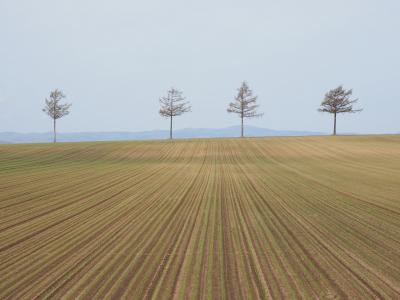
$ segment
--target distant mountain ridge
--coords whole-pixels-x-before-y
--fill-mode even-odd
[[[168,139],[169,135],[169,130],[152,130],[154,131],[130,132],[87,132],[65,133],[58,133],[57,137],[58,141],[63,142],[101,141],[136,140]],[[225,128],[192,128],[178,129],[174,131],[174,138],[182,139],[183,138],[206,138],[229,137],[236,137],[240,136],[240,126],[234,126]],[[51,132],[39,133],[27,133],[5,132],[0,132],[0,143],[45,143],[52,142],[53,135]],[[303,136],[326,135],[326,133],[307,131],[276,130],[250,126],[245,126],[245,135],[249,137],[276,136]]]

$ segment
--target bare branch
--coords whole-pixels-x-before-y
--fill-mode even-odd
[[[353,104],[357,103],[358,99],[351,100],[350,98],[353,92],[352,89],[348,90],[343,89],[343,86],[340,86],[332,90],[325,94],[325,97],[321,104],[321,106],[317,111],[337,114],[342,113],[354,113],[362,111],[362,109],[354,109]]]
[[[69,110],[72,104],[61,104],[60,102],[63,98],[67,97],[63,94],[63,92],[57,89],[50,93],[50,99],[45,98],[45,106],[42,110],[53,119],[58,119],[69,114],[70,112]]]
[[[353,91],[352,89],[348,90],[344,90],[343,86],[339,86],[325,94],[325,98],[324,98],[318,111],[323,112],[334,114],[334,127],[333,134],[336,135],[336,118],[337,114],[344,113],[352,113],[361,112],[363,109],[355,109],[352,105],[358,102],[358,99],[351,99]]]
[[[243,135],[243,118],[251,118],[262,117],[264,113],[258,113],[257,110],[259,106],[256,102],[257,100],[257,96],[253,96],[253,93],[246,82],[244,81],[241,86],[238,90],[238,94],[235,98],[234,102],[231,102],[227,110],[228,113],[235,113],[241,118],[242,122],[242,137]]]
[[[172,88],[167,92],[167,96],[162,96],[159,100],[161,107],[158,113],[163,117],[170,118],[170,138],[172,138],[172,121],[173,117],[178,116],[191,111],[190,102],[186,101],[186,97],[183,97],[182,92],[174,88]]]
[[[63,92],[57,89],[50,93],[49,99],[45,98],[45,107],[41,110],[44,112],[53,119],[54,133],[54,142],[56,142],[56,120],[61,118],[69,114],[70,113],[70,109],[72,104],[68,103],[62,104],[60,102],[62,99],[66,97],[63,93]]]

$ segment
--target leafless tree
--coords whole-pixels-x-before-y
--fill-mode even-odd
[[[236,113],[241,119],[241,137],[245,136],[244,135],[244,118],[249,118],[262,117],[264,113],[258,113],[257,110],[260,105],[256,104],[257,96],[253,96],[253,93],[246,82],[244,81],[241,86],[238,90],[238,93],[234,101],[230,103],[228,109],[227,108],[228,113]]]
[[[60,102],[63,98],[67,97],[63,94],[63,92],[57,89],[53,91],[51,91],[49,99],[45,98],[45,106],[42,110],[53,119],[54,144],[55,142],[56,144],[56,120],[61,118],[69,114],[69,110],[71,106],[71,104],[61,104]]]
[[[354,109],[353,106],[359,99],[350,99],[352,94],[352,89],[348,90],[344,90],[343,86],[339,86],[325,94],[325,97],[321,104],[321,107],[317,110],[321,112],[326,112],[334,114],[334,122],[333,135],[336,135],[336,124],[337,114],[344,113],[354,113],[362,111],[362,109]]]
[[[175,117],[191,111],[191,107],[189,102],[184,100],[187,99],[182,96],[182,92],[174,88],[172,88],[167,92],[167,96],[164,96],[159,99],[161,107],[159,111],[160,115],[166,118],[170,118],[170,139],[172,139],[173,118]]]

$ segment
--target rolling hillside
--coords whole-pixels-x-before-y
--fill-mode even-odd
[[[400,136],[389,136],[265,138],[79,143],[16,145],[0,145],[0,299],[66,298],[103,299],[107,298],[152,299],[193,299],[340,298],[361,299],[378,298],[395,299],[400,297]]]
[[[58,141],[64,142],[101,141],[118,141],[141,140],[146,140],[165,139],[169,138],[169,130],[152,130],[154,131],[130,132],[86,132],[64,133],[58,133]],[[234,126],[225,128],[192,128],[178,129],[174,131],[174,137],[179,139],[196,138],[209,138],[236,137],[240,136],[240,126]],[[27,133],[5,132],[0,132],[0,143],[48,143],[53,141],[53,132],[39,133]],[[247,136],[255,137],[274,136],[308,136],[323,135],[325,133],[306,131],[275,130],[250,126],[246,126],[245,132]]]

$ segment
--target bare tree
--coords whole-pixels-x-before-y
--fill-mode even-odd
[[[69,114],[69,110],[71,106],[71,104],[61,104],[60,102],[63,98],[67,97],[63,94],[63,92],[57,89],[53,91],[51,91],[49,99],[45,98],[45,106],[42,110],[53,119],[53,127],[54,139],[54,143],[56,143],[56,120],[61,118]]]
[[[337,114],[344,113],[354,113],[362,111],[362,109],[353,109],[353,105],[359,100],[357,99],[350,100],[352,93],[352,89],[348,90],[344,90],[343,86],[339,86],[325,94],[325,97],[321,104],[321,107],[317,110],[321,112],[326,112],[334,114],[334,122],[333,135],[336,135],[336,124]]]
[[[249,118],[262,117],[264,113],[257,113],[258,106],[260,105],[256,104],[257,96],[253,96],[253,93],[246,82],[244,81],[241,86],[238,90],[238,94],[235,98],[234,102],[230,102],[228,109],[227,108],[228,113],[234,113],[238,114],[241,119],[241,137],[245,136],[244,135],[244,118]]]
[[[189,102],[184,100],[187,99],[182,96],[182,92],[174,88],[172,88],[167,92],[167,96],[164,96],[159,99],[161,107],[159,111],[160,115],[166,118],[170,118],[170,139],[172,139],[173,117],[179,116],[187,112],[191,112],[191,107]]]

